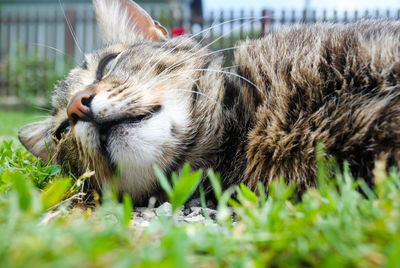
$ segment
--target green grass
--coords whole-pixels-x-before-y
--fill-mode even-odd
[[[18,132],[19,128],[26,124],[37,121],[43,120],[45,115],[45,114],[41,112],[31,111],[8,111],[0,110],[0,136],[16,137]]]
[[[320,163],[320,183],[318,188],[307,191],[299,202],[293,195],[294,186],[288,186],[279,181],[270,186],[268,197],[254,193],[242,185],[224,192],[220,188],[217,175],[209,171],[219,203],[217,220],[219,224],[177,224],[174,217],[155,220],[146,228],[135,226],[130,222],[131,208],[128,198],[122,203],[118,203],[110,192],[106,192],[102,205],[95,210],[78,213],[67,209],[68,201],[54,208],[61,216],[46,224],[42,223],[44,213],[60,201],[72,195],[77,188],[69,178],[62,178],[59,167],[45,165],[31,156],[23,149],[3,141],[0,151],[0,267],[156,267],[264,267],[268,266],[291,267],[374,267],[379,266],[400,267],[400,174],[397,170],[387,174],[381,162],[376,168],[376,188],[370,191],[362,181],[354,181],[346,170],[334,180],[325,178],[327,166]],[[185,201],[177,196],[182,192],[182,186],[177,186],[186,179],[182,177],[174,179],[175,188],[165,184],[170,196]],[[185,171],[186,176],[191,176],[197,181],[198,173]],[[228,203],[234,209],[236,222],[232,223],[232,215]],[[234,200],[230,198],[233,191],[238,197]],[[361,186],[365,197],[358,190]]]
[[[218,203],[217,224],[185,224],[177,223],[176,215],[155,220],[146,228],[135,225],[131,218],[132,207],[129,198],[125,197],[122,203],[117,202],[114,193],[106,191],[101,205],[94,210],[70,210],[68,201],[59,203],[77,193],[79,189],[77,181],[63,175],[59,166],[45,164],[32,156],[24,149],[11,142],[4,142],[0,146],[0,267],[269,267],[400,267],[400,173],[396,170],[386,173],[384,161],[377,162],[375,173],[375,189],[369,189],[363,181],[352,179],[345,165],[343,173],[338,172],[335,178],[330,178],[331,170],[335,168],[331,161],[326,161],[322,149],[317,156],[319,181],[318,189],[311,189],[299,200],[294,194],[295,187],[279,180],[270,186],[268,197],[262,191],[254,193],[242,185],[223,191],[219,182],[219,177],[211,171],[206,172],[213,186]],[[179,176],[173,175],[172,186],[159,169],[154,170],[176,209],[182,204],[201,178],[201,171],[191,172],[188,165]],[[45,213],[51,209],[58,217],[47,223],[43,222]]]

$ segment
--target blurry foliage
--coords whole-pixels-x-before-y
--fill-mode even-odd
[[[70,62],[66,63],[63,67],[61,71],[57,70],[55,61],[52,59],[47,59],[38,55],[38,53],[25,54],[21,51],[18,57],[12,58],[8,55],[0,66],[0,70],[8,81],[10,90],[17,97],[21,99],[26,103],[35,105],[36,98],[43,98],[47,101],[45,106],[49,106],[49,101],[55,85],[59,80],[63,79],[65,75],[69,70],[72,65]]]
[[[47,165],[34,158],[23,149],[16,147],[5,141],[0,148],[0,267],[213,267],[400,267],[400,174],[396,169],[387,173],[384,162],[378,160],[375,170],[375,188],[371,189],[361,180],[351,178],[347,165],[332,178],[332,170],[337,169],[330,161],[326,162],[323,146],[319,145],[317,158],[319,185],[305,192],[299,201],[295,193],[295,185],[287,185],[283,178],[269,185],[267,197],[262,184],[255,193],[242,184],[225,190],[221,188],[219,175],[211,171],[207,172],[218,200],[217,224],[209,220],[204,223],[186,224],[177,221],[179,216],[176,212],[172,217],[161,217],[152,221],[148,227],[140,227],[130,220],[133,207],[129,197],[125,196],[122,203],[116,201],[116,195],[106,190],[103,195],[102,204],[93,211],[89,209],[85,211],[68,209],[68,202],[63,202],[54,207],[57,202],[68,197],[75,186],[69,178],[62,178],[58,166]],[[160,170],[156,171],[170,197],[178,207],[197,183],[201,175],[200,171],[190,172],[190,166],[186,164],[184,172],[172,179],[173,188]],[[58,214],[49,222],[48,215]],[[50,214],[44,214],[51,207]]]

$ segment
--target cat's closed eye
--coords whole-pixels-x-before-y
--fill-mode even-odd
[[[62,136],[63,133],[67,133],[70,129],[71,128],[69,122],[69,120],[66,120],[61,123],[61,124],[57,129],[54,134],[57,140],[61,140]]]
[[[97,69],[96,76],[96,78],[99,82],[111,69],[111,68],[113,65],[116,58],[119,54],[115,53],[116,54],[110,54],[104,57],[100,62]]]

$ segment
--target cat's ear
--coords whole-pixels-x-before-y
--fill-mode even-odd
[[[143,40],[158,41],[166,39],[168,35],[167,30],[156,21],[152,19],[148,13],[136,3],[130,0],[93,0],[93,3],[97,19],[102,35],[103,42],[106,44],[112,44],[116,43],[129,44],[139,40]]]
[[[43,121],[32,123],[24,126],[20,129],[18,133],[18,137],[20,141],[27,149],[29,151],[37,157],[41,158],[43,161],[48,162],[49,158],[49,150],[51,150],[50,141],[46,138],[47,136],[48,130],[50,126],[50,120],[48,119]]]

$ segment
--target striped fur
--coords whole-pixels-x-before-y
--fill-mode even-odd
[[[180,169],[185,162],[190,162],[193,168],[212,168],[221,173],[224,188],[242,182],[254,189],[259,181],[267,186],[270,181],[282,175],[286,180],[296,182],[300,191],[316,184],[315,147],[317,142],[323,142],[329,155],[336,157],[339,163],[348,161],[353,175],[371,182],[375,158],[385,155],[391,165],[398,166],[400,139],[400,93],[399,89],[400,53],[399,48],[400,24],[396,22],[370,20],[346,25],[322,24],[286,28],[260,39],[241,42],[235,52],[235,66],[228,71],[222,67],[223,59],[221,55],[210,51],[187,36],[155,42],[140,38],[122,38],[120,45],[115,42],[118,37],[106,32],[112,44],[85,56],[85,61],[70,72],[67,78],[59,83],[53,95],[54,114],[44,123],[35,123],[22,128],[19,135],[21,142],[33,153],[44,158],[44,142],[48,144],[55,162],[67,166],[78,176],[88,169],[95,170],[96,176],[91,179],[93,187],[101,188],[105,182],[111,182],[123,193],[129,193],[136,203],[146,202],[149,196],[163,196],[153,171],[153,165],[158,165],[167,174]],[[92,121],[70,121],[71,131],[58,128],[68,119],[66,111],[71,98],[82,90],[96,94],[91,103]],[[106,56],[117,55],[103,75],[98,79],[99,65]],[[116,125],[110,123],[129,117],[131,121]],[[43,133],[40,142],[29,133]]]

